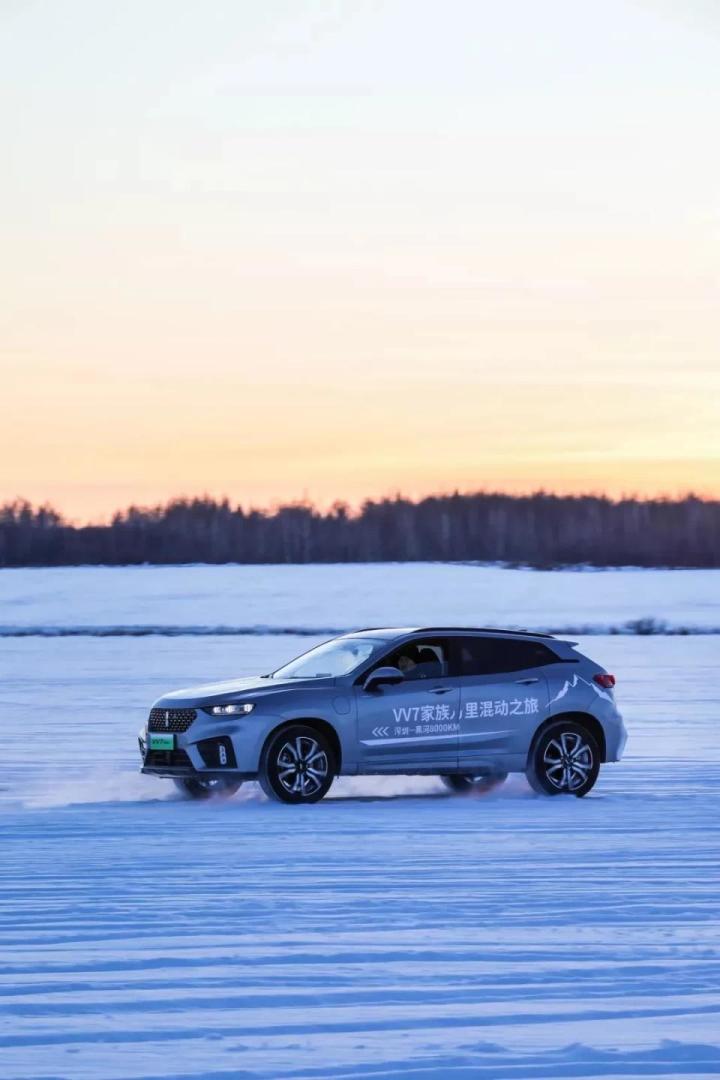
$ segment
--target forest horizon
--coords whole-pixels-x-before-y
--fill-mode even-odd
[[[476,561],[549,568],[573,565],[708,568],[720,566],[720,501],[689,494],[682,498],[614,498],[596,495],[561,495],[540,491],[525,496],[499,492],[455,493],[412,500],[401,496],[365,501],[356,510],[339,500],[325,511],[306,501],[289,503],[266,510],[232,505],[228,498],[192,497],[175,499],[150,507],[130,506],[115,513],[107,524],[75,525],[50,506],[35,506],[21,498],[0,506],[0,567],[71,565],[109,565],[201,563],[298,563],[404,561]]]

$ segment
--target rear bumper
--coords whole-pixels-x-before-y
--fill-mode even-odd
[[[627,732],[621,715],[616,712],[615,718],[611,724],[606,723],[604,726],[606,739],[606,756],[605,760],[608,762],[616,762],[620,761],[623,755],[627,740]]]

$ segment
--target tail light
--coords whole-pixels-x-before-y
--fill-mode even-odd
[[[593,679],[597,684],[606,689],[610,689],[614,687],[616,683],[615,675],[605,673],[594,674]]]

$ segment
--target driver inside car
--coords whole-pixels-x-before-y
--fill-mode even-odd
[[[406,678],[411,676],[412,671],[417,667],[417,658],[412,656],[408,653],[403,653],[398,657],[396,665]]]
[[[403,649],[394,664],[400,669],[407,680],[411,680],[440,677],[443,672],[443,665],[440,661],[437,653],[434,648],[424,646]]]

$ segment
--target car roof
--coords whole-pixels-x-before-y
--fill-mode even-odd
[[[524,637],[550,639],[554,638],[553,634],[523,629],[492,627],[449,626],[415,626],[411,627],[377,628],[366,628],[354,631],[344,636],[371,636],[396,638],[423,633],[443,634],[447,633],[454,634],[460,633],[477,634],[499,634],[511,637]]]

